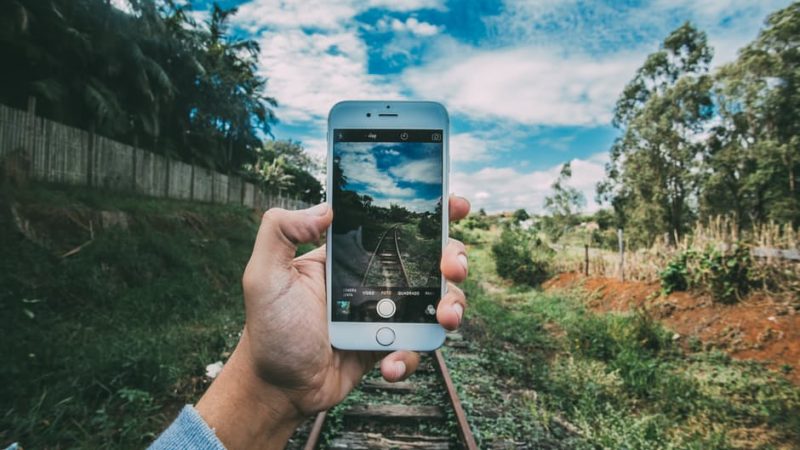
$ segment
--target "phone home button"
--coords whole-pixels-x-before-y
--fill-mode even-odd
[[[388,298],[384,298],[379,301],[376,306],[376,310],[378,315],[383,318],[390,318],[395,314],[396,310],[396,305],[392,300]]]
[[[376,334],[376,339],[379,344],[383,346],[388,346],[392,344],[395,340],[395,332],[391,328],[383,327],[378,330]]]

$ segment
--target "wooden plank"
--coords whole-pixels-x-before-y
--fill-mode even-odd
[[[387,419],[397,420],[406,419],[418,419],[422,420],[429,419],[441,419],[445,417],[443,410],[439,406],[416,405],[381,405],[366,404],[362,405],[354,405],[343,412],[343,416],[348,418],[367,419],[376,419],[374,420]]]
[[[409,382],[399,382],[391,383],[381,379],[375,379],[373,380],[366,380],[361,383],[360,388],[365,391],[383,391],[406,394],[407,393],[414,393],[418,388],[413,384]]]
[[[752,254],[757,257],[768,258],[773,258],[784,259],[792,261],[800,261],[800,251],[796,249],[781,249],[765,247],[757,247],[752,250]]]
[[[442,437],[420,436],[398,436],[386,437],[378,433],[343,432],[341,435],[332,441],[329,448],[336,449],[370,450],[375,449],[392,449],[407,450],[420,449],[443,450],[449,449],[449,443],[447,438]]]

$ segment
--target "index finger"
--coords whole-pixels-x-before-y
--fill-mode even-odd
[[[462,197],[451,194],[449,198],[449,217],[451,222],[459,220],[465,218],[469,214],[470,208],[470,204],[468,200]]]

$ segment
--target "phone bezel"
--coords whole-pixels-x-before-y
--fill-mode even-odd
[[[438,102],[416,101],[342,101],[333,106],[328,117],[327,148],[327,192],[332,192],[333,130],[343,128],[408,129],[441,129],[443,146],[442,182],[442,253],[447,244],[449,232],[449,117],[445,107]],[[332,322],[332,309],[328,300],[326,306],[330,341],[333,347],[345,350],[369,350],[373,351],[402,350],[430,351],[440,347],[444,342],[446,330],[437,323],[365,322]],[[332,226],[329,226],[327,233],[326,270],[326,300],[331,298],[331,260]],[[376,336],[377,330],[384,327],[389,327],[395,331],[395,342],[387,347],[377,343]],[[440,298],[444,296],[447,288],[446,281],[442,276]],[[325,200],[332,207],[331,197],[327,195]],[[383,116],[379,114],[392,114],[392,116]]]

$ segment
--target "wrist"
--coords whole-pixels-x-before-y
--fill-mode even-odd
[[[244,449],[282,449],[294,431],[304,418],[283,390],[266,382],[258,376],[250,354],[247,333],[243,333],[239,343],[220,374],[215,380],[197,404],[196,409],[226,447],[231,450]]]

